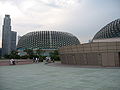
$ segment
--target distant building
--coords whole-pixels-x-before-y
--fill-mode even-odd
[[[10,15],[5,15],[3,27],[2,36],[2,54],[3,56],[6,55],[10,54],[11,51],[16,49],[16,35],[17,33],[13,31],[11,31],[11,20]]]
[[[31,49],[35,51],[36,50],[40,49],[44,51],[44,55],[49,55],[49,53],[55,50],[58,50],[59,47],[65,46],[76,45],[80,44],[79,40],[75,36],[71,34],[66,32],[54,31],[37,31],[35,32],[31,32],[26,34],[22,36],[18,42],[17,49]]]
[[[17,32],[11,31],[11,51],[16,50],[16,38]]]
[[[2,48],[0,48],[0,57],[2,54]]]
[[[22,36],[18,35],[18,42],[20,40]]]

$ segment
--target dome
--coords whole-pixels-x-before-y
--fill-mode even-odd
[[[98,39],[102,40],[100,39],[107,39],[120,38],[120,19],[116,19],[118,20],[113,21],[105,26],[98,32],[96,34],[93,39],[93,41]]]
[[[21,37],[19,41],[18,42],[17,48],[20,48],[27,49],[25,48],[30,49],[58,49],[60,47],[65,46],[76,45],[80,44],[79,40],[74,36],[71,34],[66,32],[50,31],[34,31],[36,32],[32,32],[28,33]]]

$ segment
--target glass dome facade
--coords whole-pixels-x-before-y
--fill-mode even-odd
[[[104,27],[98,32],[96,34],[93,39],[94,40],[99,39],[103,39],[116,38],[120,38],[120,19],[116,19],[118,20],[112,21],[112,22],[108,24]]]
[[[79,40],[74,36],[71,34],[66,32],[50,31],[34,31],[36,32],[32,32],[25,34],[27,35],[22,36],[18,42],[17,48],[30,49],[58,49],[60,47],[65,46],[76,45],[80,44]]]

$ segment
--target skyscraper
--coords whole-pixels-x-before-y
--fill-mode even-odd
[[[16,37],[17,33],[15,31],[11,31],[11,51],[15,50],[16,48]]]
[[[3,27],[2,36],[2,54],[3,56],[6,55],[10,54],[11,51],[16,49],[16,34],[18,33],[11,31],[11,20],[10,15],[5,15]]]

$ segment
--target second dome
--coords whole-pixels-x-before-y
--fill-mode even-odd
[[[17,48],[30,49],[58,49],[60,47],[65,46],[76,45],[80,44],[79,40],[73,35],[69,33],[65,32],[53,31],[34,31],[36,32],[32,32],[28,33],[21,37],[21,38],[18,42]]]

